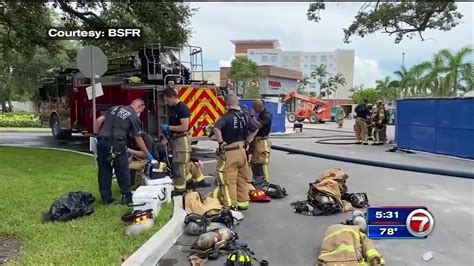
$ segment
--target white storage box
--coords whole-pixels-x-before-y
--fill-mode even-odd
[[[133,210],[145,210],[152,209],[154,217],[155,219],[158,215],[161,207],[161,203],[166,200],[166,188],[163,186],[140,186],[133,194],[132,201],[133,199]]]
[[[169,177],[162,178],[156,179],[151,179],[146,176],[145,177],[145,182],[146,186],[153,186],[164,187],[166,191],[166,198],[164,201],[171,203],[172,202],[172,198],[171,194],[174,189],[174,187],[172,179]]]

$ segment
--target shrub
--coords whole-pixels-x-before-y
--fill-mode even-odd
[[[35,115],[29,114],[27,115],[0,115],[0,127],[20,127],[24,128],[29,127],[41,127],[41,123],[39,117]]]

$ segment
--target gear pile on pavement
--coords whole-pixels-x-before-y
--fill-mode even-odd
[[[351,211],[353,207],[360,208],[365,208],[369,206],[367,194],[363,193],[348,193],[348,189],[346,185],[346,181],[349,176],[340,168],[333,168],[325,171],[322,174],[314,183],[309,183],[309,187],[307,199],[303,201],[297,201],[290,204],[294,207],[294,212],[312,216],[330,215],[335,213]]]

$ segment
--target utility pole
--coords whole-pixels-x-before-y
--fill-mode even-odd
[[[406,66],[404,64],[405,55],[405,52],[403,52],[402,55],[402,67]]]

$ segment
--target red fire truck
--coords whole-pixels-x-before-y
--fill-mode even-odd
[[[162,92],[168,86],[172,86],[177,90],[179,99],[189,107],[191,112],[190,132],[195,140],[208,134],[207,127],[212,125],[225,112],[224,96],[225,90],[203,80],[193,80],[194,74],[203,73],[202,54],[202,48],[194,46],[187,46],[184,51],[174,47],[166,47],[150,44],[139,51],[114,57],[108,59],[108,71],[103,77],[96,79],[96,84],[100,83],[101,90],[96,97],[96,116],[98,117],[111,107],[117,105],[128,105],[134,98],[142,98],[146,103],[146,111],[140,115],[143,129],[156,137],[160,135],[160,123],[166,123],[167,115],[167,108],[164,102]],[[93,130],[92,100],[87,90],[90,95],[90,80],[86,78],[76,68],[69,68],[58,71],[54,77],[47,80],[39,92],[41,100],[40,106],[42,121],[51,127],[53,136],[57,138],[65,138],[74,133],[91,134]],[[187,49],[189,53],[189,61],[182,60],[182,54],[186,54]]]

